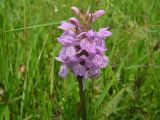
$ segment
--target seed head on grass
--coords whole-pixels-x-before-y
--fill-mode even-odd
[[[86,13],[81,12],[77,7],[71,7],[72,11],[78,16],[78,19],[74,17],[71,17],[67,22],[63,21],[62,21],[60,26],[57,28],[64,30],[63,34],[58,38],[57,37],[58,41],[62,46],[62,50],[61,48],[59,55],[55,59],[61,62],[62,62],[59,73],[60,76],[64,77],[68,74],[68,70],[72,71],[73,72],[75,76],[80,76],[84,78],[91,78],[99,76],[101,68],[103,68],[107,66],[108,62],[108,58],[105,54],[106,49],[105,42],[106,37],[108,37],[112,35],[112,34],[109,30],[108,32],[108,27],[99,29],[99,31],[94,31],[96,30],[91,29],[91,24],[96,21],[96,19],[104,15],[106,11],[102,10],[99,10],[93,13],[90,13],[89,8]]]

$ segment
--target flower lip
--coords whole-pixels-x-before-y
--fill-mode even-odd
[[[64,64],[62,64],[60,68],[59,74],[61,77],[65,77],[68,73],[68,69],[66,65]]]
[[[63,45],[66,46],[72,45],[74,41],[74,38],[71,36],[62,36],[56,39]]]
[[[63,47],[61,50],[59,55],[61,56],[68,57],[66,56],[71,57],[76,55],[76,51],[74,47],[75,46],[69,46],[67,47]]]
[[[79,76],[84,76],[85,74],[85,69],[83,65],[79,64],[75,64],[73,67],[74,73],[77,75],[75,76],[81,75]]]
[[[62,25],[57,28],[67,31],[68,30],[70,30],[75,29],[75,25],[72,24],[65,21],[62,21],[61,24]]]
[[[109,31],[108,30],[109,27],[105,28],[101,28],[99,31],[98,33],[97,31],[97,36],[101,38],[105,38],[112,35],[113,34]]]

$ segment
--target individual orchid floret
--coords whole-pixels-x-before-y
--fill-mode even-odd
[[[76,64],[74,64],[73,67],[73,72],[74,72],[76,76],[85,76],[86,72],[85,67],[82,65],[78,63]]]
[[[108,27],[106,28],[101,28],[98,33],[97,33],[100,38],[106,38],[107,36],[111,36],[112,34],[109,30],[108,32]]]
[[[80,28],[82,28],[82,26],[78,20],[74,17],[73,17],[69,19],[69,22],[74,25]]]
[[[58,28],[66,31],[75,29],[75,26],[73,24],[63,21],[61,22],[61,26],[58,27]]]
[[[60,43],[64,46],[67,46],[72,45],[75,39],[74,37],[70,36],[62,36],[58,38],[57,38]]]

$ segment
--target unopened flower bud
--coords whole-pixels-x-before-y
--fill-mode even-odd
[[[80,11],[77,7],[73,6],[72,8],[71,6],[71,10],[77,15],[81,14],[80,13]]]

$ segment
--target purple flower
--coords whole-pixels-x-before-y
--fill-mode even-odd
[[[80,46],[82,50],[85,50],[89,53],[96,53],[95,47],[96,49],[95,42],[91,41],[88,39],[82,39],[80,42]]]
[[[108,65],[108,61],[109,61],[107,56],[105,56],[105,52],[107,49],[105,45],[105,41],[106,37],[108,37],[112,35],[112,33],[108,30],[108,26],[107,28],[102,28],[98,31],[92,30],[89,29],[90,24],[96,20],[98,18],[104,15],[105,11],[103,10],[99,10],[94,13],[90,13],[84,14],[77,8],[76,7],[72,7],[73,12],[81,18],[84,23],[82,24],[78,19],[74,17],[70,18],[68,22],[61,21],[61,26],[57,27],[65,31],[63,33],[59,38],[57,38],[58,42],[62,45],[62,49],[61,49],[59,54],[56,58],[56,60],[62,62],[59,73],[60,76],[64,77],[68,74],[68,70],[69,70],[74,73],[75,76],[81,76],[84,78],[91,78],[99,76],[100,72],[100,70]]]
[[[78,20],[74,17],[73,17],[69,19],[69,22],[74,25],[80,28],[82,27],[82,26]]]
[[[94,38],[96,34],[97,33],[93,30],[88,30],[90,31],[86,32],[86,37],[92,41],[93,41]]]
[[[80,10],[76,7],[75,6],[71,7],[71,9],[75,14],[79,15],[80,14]]]
[[[76,55],[76,51],[74,46],[69,46],[67,47],[63,47],[60,52],[60,56],[71,57],[75,56]]]
[[[62,25],[57,28],[67,31],[68,30],[73,30],[75,27],[73,24],[63,21],[62,20],[61,24]]]
[[[103,10],[97,10],[94,14],[96,18],[103,16],[105,13],[105,11]]]
[[[78,63],[77,64],[73,64],[73,71],[76,76],[79,76],[77,75],[81,76],[85,76],[86,72],[85,67],[82,65]]]
[[[62,64],[60,68],[59,74],[61,77],[65,77],[68,73],[68,69],[66,65],[64,64]]]
[[[100,73],[100,69],[94,69],[92,68],[88,70],[88,75],[87,73],[88,77],[95,78],[93,77],[98,77]]]
[[[107,60],[105,57],[106,56],[104,56],[98,54],[94,55],[90,56],[89,60],[90,58],[90,63],[94,65],[92,66],[97,66],[98,68],[102,68],[106,66]]]
[[[96,21],[96,19],[104,15],[105,13],[105,11],[103,10],[98,10],[94,13],[90,13],[89,16],[89,18],[93,19],[91,20],[92,22]]]
[[[101,28],[97,34],[98,34],[98,37],[102,38],[106,38],[107,36],[111,36],[112,34],[109,30],[108,32],[108,27],[106,28]]]
[[[74,37],[70,36],[62,36],[58,38],[58,41],[64,46],[69,46],[73,44],[75,39]]]

